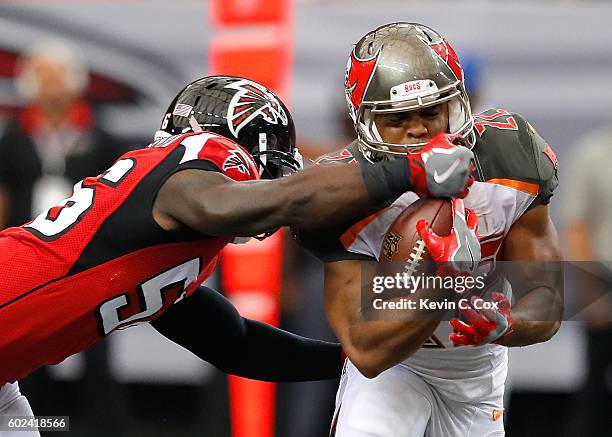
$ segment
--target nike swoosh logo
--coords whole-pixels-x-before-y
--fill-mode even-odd
[[[458,157],[449,167],[448,169],[441,174],[437,174],[437,170],[434,170],[434,178],[435,182],[441,184],[445,182],[450,176],[454,170],[458,167],[460,163],[460,159]]]
[[[470,255],[470,266],[469,271],[473,272],[475,267],[475,262],[474,255],[469,244],[470,243],[466,241],[467,249]]]

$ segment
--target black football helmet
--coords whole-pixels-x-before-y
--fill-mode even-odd
[[[190,132],[207,131],[217,133],[236,142],[248,151],[258,164],[260,169],[260,176],[265,179],[278,178],[294,172],[302,168],[302,159],[295,145],[296,139],[294,123],[288,110],[281,100],[263,85],[244,78],[231,76],[208,76],[192,82],[179,92],[169,106],[155,139],[169,135],[177,135]]]

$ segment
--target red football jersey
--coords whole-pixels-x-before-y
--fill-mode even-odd
[[[156,141],[150,147],[130,152],[120,157],[113,166],[99,176],[87,178],[76,184],[72,195],[23,226],[4,230],[0,235],[0,385],[24,377],[41,365],[59,363],[72,354],[85,350],[113,331],[154,319],[170,306],[191,294],[214,270],[219,252],[233,237],[211,237],[192,231],[170,232],[164,230],[153,220],[152,209],[158,190],[171,174],[184,169],[217,170],[238,181],[258,179],[258,169],[252,157],[233,141],[212,133],[204,132],[171,137]]]

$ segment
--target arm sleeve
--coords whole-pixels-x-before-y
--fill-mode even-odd
[[[346,260],[377,260],[374,258],[363,254],[351,252],[344,247],[341,241],[341,236],[350,226],[350,222],[341,226],[319,229],[306,229],[292,228],[292,234],[296,243],[323,262],[332,262]]]
[[[341,348],[339,344],[305,338],[273,327],[269,325],[241,317],[234,306],[227,299],[217,292],[207,287],[200,287],[193,295],[169,309],[152,323],[155,329],[168,338],[226,373],[248,378],[272,382],[295,382],[339,378],[342,369]]]

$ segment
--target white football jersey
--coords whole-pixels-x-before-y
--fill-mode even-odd
[[[448,321],[441,321],[433,337],[418,351],[403,363],[416,373],[421,375],[434,385],[447,387],[454,396],[472,398],[489,392],[503,383],[506,375],[507,348],[496,345],[454,348],[448,337],[452,331]],[[479,220],[479,236],[484,247],[482,263],[492,268],[504,238],[512,225],[527,209],[536,196],[536,193],[524,191],[518,188],[498,183],[479,182],[475,181],[464,201],[466,207],[474,210]],[[410,192],[404,194],[380,214],[362,227],[359,223],[355,225],[354,239],[348,248],[349,251],[378,259],[383,240],[389,227],[403,210],[418,199],[415,193]],[[511,289],[507,283],[502,291],[508,294]],[[458,379],[462,381],[458,386],[451,382]]]
[[[514,223],[531,207],[541,204],[547,204],[558,183],[556,158],[553,151],[524,118],[517,114],[500,109],[491,109],[475,116],[476,144],[474,148],[476,172],[476,180],[465,200],[466,207],[473,209],[478,217],[482,259],[480,271],[493,271],[505,237]],[[431,338],[415,354],[399,365],[406,366],[451,398],[460,401],[468,401],[498,388],[504,383],[507,369],[507,348],[495,344],[478,347],[453,347],[448,337],[452,331],[448,321],[442,321]],[[347,224],[314,231],[294,230],[297,241],[325,262],[349,259],[378,260],[387,230],[403,210],[419,198],[415,193],[407,192],[386,207]],[[367,161],[362,156],[356,141],[344,149],[321,157],[314,163],[322,165],[341,163],[367,165]],[[495,291],[503,292],[511,298],[510,284],[505,281]]]

